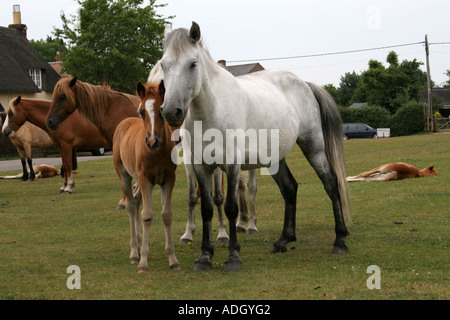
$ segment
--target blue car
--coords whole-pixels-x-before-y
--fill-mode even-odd
[[[376,139],[377,137],[377,130],[363,123],[345,123],[344,125],[343,123],[344,138],[345,140],[359,138],[371,138]]]

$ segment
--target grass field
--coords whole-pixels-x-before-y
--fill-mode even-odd
[[[334,236],[334,221],[330,202],[319,180],[297,146],[290,154],[287,161],[299,185],[297,213],[297,241],[289,244],[287,253],[269,254],[272,244],[281,235],[284,208],[281,196],[271,177],[258,175],[258,190],[256,204],[259,235],[239,234],[243,269],[233,273],[222,273],[228,251],[225,245],[216,244],[212,270],[205,272],[193,272],[193,264],[200,252],[201,238],[200,205],[197,209],[197,230],[194,241],[187,246],[177,242],[183,233],[187,216],[187,186],[184,168],[179,166],[173,201],[174,220],[173,227],[176,254],[183,270],[170,271],[164,248],[164,234],[160,211],[159,191],[154,197],[155,216],[150,235],[149,273],[137,274],[135,265],[129,265],[129,222],[127,212],[114,210],[121,194],[111,158],[79,163],[75,192],[71,195],[57,195],[62,178],[52,178],[27,182],[0,180],[0,299],[279,299],[450,299],[448,242],[450,210],[450,135],[421,134],[414,136],[373,140],[350,140],[344,142],[347,174],[354,175],[388,162],[405,162],[421,168],[434,163],[439,176],[391,182],[349,184],[353,223],[349,226],[348,255],[330,255]],[[381,289],[369,290],[366,283],[370,275],[366,269],[373,264],[380,267]],[[66,271],[70,265],[77,265],[81,272],[81,289],[69,290],[66,283],[71,274]]]

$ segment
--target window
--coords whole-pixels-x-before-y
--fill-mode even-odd
[[[42,82],[41,69],[30,69],[29,72],[32,79],[36,85],[37,85],[39,89],[42,89]]]

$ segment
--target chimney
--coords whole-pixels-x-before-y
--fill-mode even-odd
[[[226,60],[219,60],[218,62],[221,66],[226,67]]]
[[[21,18],[20,5],[13,5],[13,24],[11,24],[7,27],[11,28],[16,29],[20,32],[21,32],[24,37],[27,38],[27,26],[23,24],[22,25]]]

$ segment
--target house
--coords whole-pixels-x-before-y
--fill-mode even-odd
[[[353,103],[353,104],[349,106],[349,108],[356,109],[362,108],[368,106],[368,103],[364,102],[365,103]]]
[[[6,110],[8,109],[10,100],[20,95],[24,97],[40,99],[51,100],[53,89],[55,84],[61,77],[48,63],[29,42],[26,37],[26,33],[27,27],[20,22],[20,9],[16,11],[18,6],[15,5],[13,15],[15,22],[7,27],[0,27],[0,102]]]
[[[241,65],[227,66],[226,61],[224,60],[219,60],[218,63],[222,65],[224,67],[231,73],[235,76],[240,76],[248,74],[254,72],[265,70],[259,63],[254,63]]]
[[[443,116],[441,117],[448,118],[450,115],[450,88],[432,88],[431,90],[431,94],[432,98],[434,98],[441,104],[439,107],[439,113]],[[428,100],[427,90],[420,90],[419,93],[420,96],[426,103]],[[432,109],[436,110],[435,108]]]

